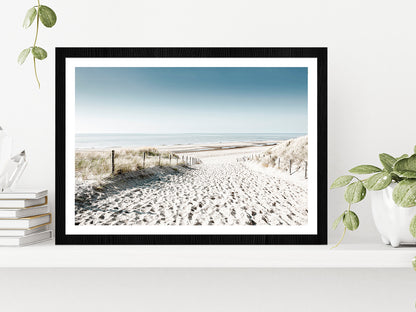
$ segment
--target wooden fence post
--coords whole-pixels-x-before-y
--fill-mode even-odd
[[[305,179],[307,179],[307,171],[308,163],[309,162],[305,161]]]
[[[291,172],[292,160],[289,160],[289,172],[290,176],[292,173]]]
[[[170,154],[169,153],[169,158],[170,164],[171,166],[171,159],[172,155]]]
[[[159,166],[161,166],[161,155],[159,153]]]
[[[143,155],[143,168],[145,168],[145,162],[146,156],[146,152],[144,152]]]
[[[278,161],[278,169],[282,168],[280,166],[280,161],[281,161],[279,156]]]
[[[112,158],[111,156],[112,162],[112,174],[114,174],[115,170],[115,152],[116,151],[112,150]]]

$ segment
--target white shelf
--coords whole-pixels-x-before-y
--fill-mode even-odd
[[[382,245],[349,245],[345,244],[332,251],[329,246],[197,246],[116,246],[112,245],[102,246],[86,246],[76,245],[56,246],[50,241],[41,244],[24,247],[0,247],[0,268],[411,268],[411,260],[416,254],[416,248],[394,248]]]

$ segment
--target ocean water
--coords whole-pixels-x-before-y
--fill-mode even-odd
[[[262,141],[285,140],[305,135],[305,133],[188,133],[166,134],[147,134],[131,133],[121,134],[76,134],[76,148],[82,149],[85,148],[108,148],[131,147],[153,146],[174,145],[199,144],[237,142],[251,142]]]

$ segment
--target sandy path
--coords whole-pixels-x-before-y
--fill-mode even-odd
[[[130,182],[129,187],[121,187],[115,186],[106,190],[105,194],[94,195],[93,199],[86,205],[78,203],[76,211],[76,223],[80,225],[92,224],[107,225],[302,225],[307,223],[307,190],[301,187],[264,173],[252,170],[242,162],[237,162],[235,152],[231,151],[220,151],[217,155],[212,153],[207,154],[199,153],[198,157],[203,160],[203,164],[195,165],[191,168],[181,168],[176,172],[155,176],[151,178]]]

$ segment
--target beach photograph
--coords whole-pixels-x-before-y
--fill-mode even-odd
[[[308,224],[308,69],[304,67],[76,67],[75,75],[75,226],[303,226]]]

